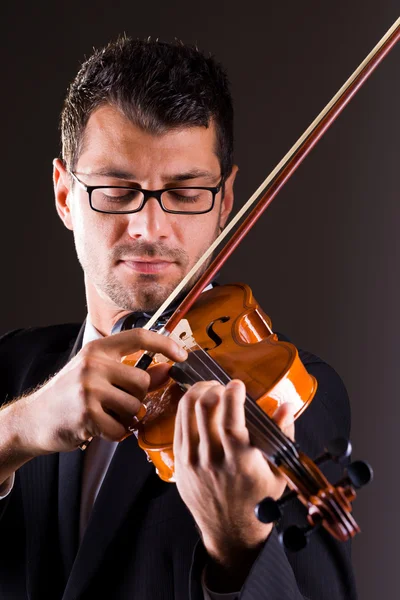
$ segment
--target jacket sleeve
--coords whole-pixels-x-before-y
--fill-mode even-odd
[[[9,387],[9,356],[7,350],[8,341],[13,339],[15,335],[23,330],[18,330],[14,330],[0,337],[0,371],[1,375],[0,380],[0,411],[2,406],[12,399]],[[9,501],[14,484],[15,477],[11,475],[0,487],[0,520],[4,511]]]
[[[6,498],[10,493],[13,487],[15,479],[15,475],[14,473],[6,479],[0,486],[0,501]]]
[[[357,598],[350,554],[350,542],[339,542],[322,528],[313,533],[306,548],[296,553],[290,553],[283,548],[279,539],[279,533],[291,525],[306,526],[306,509],[295,499],[285,507],[283,518],[268,538],[242,588],[239,596],[240,600],[353,600]],[[349,402],[346,390],[338,374],[328,365],[316,357],[304,353],[301,357],[308,371],[315,376],[318,382],[318,390],[311,404],[296,423],[296,438],[301,450],[311,458],[315,458],[324,451],[324,446],[329,440],[339,437],[348,438],[350,429],[350,413]],[[191,600],[201,600],[198,577],[207,561],[207,553],[200,541],[194,552],[191,574]],[[328,463],[328,467],[321,469],[332,483],[336,483],[342,476],[342,469],[334,463]]]
[[[10,383],[9,378],[12,359],[10,355],[10,342],[13,343],[15,338],[23,329],[18,329],[9,332],[0,337],[0,407],[7,401],[11,399],[9,396],[10,391],[9,390]]]

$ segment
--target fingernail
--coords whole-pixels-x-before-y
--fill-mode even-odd
[[[186,350],[184,348],[180,347],[179,346],[178,351],[179,356],[185,359],[187,358],[188,354]]]
[[[285,427],[291,426],[294,423],[295,419],[295,409],[293,405],[290,405],[290,407],[286,416],[285,421]]]
[[[142,404],[139,409],[137,413],[132,417],[133,425],[134,429],[137,426],[144,417],[146,414],[147,410],[145,405],[143,404]]]
[[[284,422],[283,427],[286,428],[290,426],[294,423],[294,418],[289,416],[287,416]]]
[[[216,405],[218,403],[219,399],[219,398],[215,396],[211,396],[203,399],[203,405],[207,406],[208,407],[212,407]]]
[[[233,380],[229,381],[229,382],[226,387],[232,388],[239,387],[243,384],[242,383],[241,381],[236,379],[237,380]]]

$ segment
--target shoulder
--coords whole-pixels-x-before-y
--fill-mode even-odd
[[[317,384],[317,391],[311,403],[296,422],[296,435],[301,447],[306,447],[309,454],[315,456],[321,453],[326,442],[339,437],[349,438],[351,422],[350,403],[345,385],[341,377],[334,368],[320,357],[306,350],[298,348],[299,357],[308,372],[315,377]],[[281,340],[290,341],[286,336],[279,334]]]
[[[350,432],[350,404],[348,394],[344,382],[336,370],[329,364],[317,356],[307,351],[299,349],[299,356],[308,372],[315,377],[318,386],[316,394],[307,412],[312,408],[322,414],[325,412],[332,422],[332,428],[337,432],[337,437],[342,436],[348,436]]]
[[[1,356],[18,354],[23,349],[25,353],[30,351],[38,353],[41,352],[54,352],[61,353],[67,350],[71,342],[75,339],[79,332],[81,324],[75,323],[67,324],[52,325],[45,327],[33,327],[13,330],[0,337],[0,352]]]
[[[80,329],[80,324],[64,324],[51,326],[13,330],[4,335],[0,339],[0,360],[2,376],[0,378],[0,406],[5,401],[18,397],[41,384],[60,369],[67,360]]]

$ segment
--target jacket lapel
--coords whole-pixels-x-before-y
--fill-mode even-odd
[[[59,454],[58,500],[58,522],[60,546],[64,571],[64,578],[67,579],[70,572],[78,549],[79,539],[79,519],[81,480],[83,461],[83,452],[79,449],[72,452]]]
[[[57,520],[57,491],[58,457],[57,453],[38,457],[22,466],[20,480],[26,526],[28,531],[27,536],[27,553],[30,558],[27,564],[27,587],[33,598],[42,598],[44,590],[50,591],[49,568],[55,575],[51,580],[60,586],[60,578],[56,577],[56,572],[59,567],[59,557],[57,527],[53,527]],[[40,383],[45,381],[50,374],[57,372],[66,364],[69,359],[71,352],[70,348],[62,354],[51,352],[41,355],[35,366],[29,373],[29,380],[24,382],[24,388],[36,387]],[[51,590],[56,598],[56,588]]]
[[[70,572],[78,549],[79,539],[79,517],[81,486],[81,481],[84,453],[79,449],[71,452],[61,453],[59,455],[58,498],[58,519],[59,541],[61,552],[65,579],[66,581]],[[67,362],[73,358],[81,349],[86,320],[81,328],[70,353]]]
[[[54,526],[57,519],[57,455],[41,456],[27,463],[20,469],[21,473],[20,480],[25,520],[27,531],[26,541],[27,545],[27,555],[29,559],[27,563],[27,588],[30,594],[30,598],[41,598],[45,586],[50,592],[49,577],[49,568],[53,573],[59,569],[59,554],[57,546],[57,532]]]
[[[108,547],[133,505],[138,499],[141,491],[150,475],[154,474],[154,466],[147,461],[144,452],[139,448],[135,436],[130,436],[118,445],[95,503],[81,544],[62,600],[70,600],[79,598],[90,582],[94,574],[99,567]]]
[[[138,446],[136,438],[132,435],[118,445],[96,500],[83,538],[79,547],[79,521],[83,462],[85,453],[79,449],[69,453],[60,453],[59,458],[58,503],[59,534],[65,577],[68,581],[62,600],[70,600],[78,598],[88,586],[94,574],[99,567],[108,547],[131,508],[137,500],[149,476],[154,475],[154,466],[146,460],[146,455]],[[69,361],[81,349],[85,325],[84,323],[68,358]]]

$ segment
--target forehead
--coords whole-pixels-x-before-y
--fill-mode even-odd
[[[117,108],[107,105],[99,108],[91,114],[84,133],[80,155],[78,160],[79,170],[83,167],[89,168],[93,171],[112,166],[129,173],[133,170],[144,177],[148,169],[158,169],[176,172],[194,169],[206,170],[213,172],[218,176],[220,169],[219,159],[216,153],[216,135],[215,126],[212,121],[208,127],[193,126],[169,130],[160,134],[153,134],[146,131],[134,124]]]

